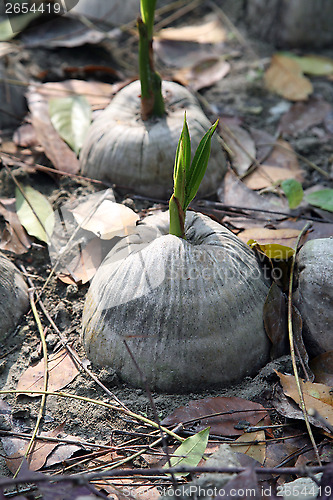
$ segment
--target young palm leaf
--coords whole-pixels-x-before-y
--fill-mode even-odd
[[[184,239],[185,225],[185,213],[190,203],[196,195],[207,168],[210,154],[212,136],[216,129],[218,121],[213,124],[201,140],[191,163],[191,145],[189,132],[185,113],[184,124],[178,145],[175,158],[174,175],[174,192],[169,201],[170,227],[169,233]]]

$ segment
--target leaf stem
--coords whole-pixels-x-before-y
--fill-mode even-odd
[[[143,120],[148,120],[151,116],[160,117],[165,114],[165,107],[161,89],[161,79],[159,75],[155,70],[154,64],[153,43],[152,37],[153,33],[154,15],[156,0],[140,0],[141,14],[141,18],[138,18],[137,25],[139,33],[139,69],[141,88],[141,115]]]

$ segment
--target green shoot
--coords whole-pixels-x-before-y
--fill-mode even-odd
[[[153,40],[154,13],[156,4],[156,0],[140,0],[140,4],[141,18],[138,19],[137,25],[139,33],[139,68],[141,88],[141,114],[143,120],[148,120],[151,116],[162,117],[165,113],[165,108],[161,90],[161,79],[154,67]]]
[[[185,213],[190,203],[196,195],[207,168],[210,154],[212,136],[218,126],[218,120],[213,124],[201,140],[191,163],[191,145],[189,132],[185,113],[184,124],[176,152],[174,170],[174,192],[169,201],[170,227],[169,233],[179,237],[185,238]]]

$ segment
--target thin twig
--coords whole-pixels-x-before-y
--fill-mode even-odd
[[[41,340],[42,346],[43,355],[44,363],[44,367],[43,388],[45,392],[47,391],[48,381],[48,359],[47,346],[45,336],[45,332],[42,325],[36,306],[34,299],[34,291],[30,287],[29,292],[29,296],[31,308],[37,325]],[[23,457],[27,458],[31,451],[34,445],[36,436],[42,419],[45,406],[46,402],[46,394],[43,394],[42,397],[39,412],[37,418],[36,424],[29,443]],[[23,463],[23,459],[19,465],[14,475],[14,479],[18,475]]]
[[[295,251],[292,257],[291,264],[289,284],[288,297],[288,329],[290,349],[294,375],[300,400],[300,405],[311,442],[319,465],[322,465],[317,447],[312,431],[309,420],[302,389],[301,384],[298,373],[294,345],[294,341],[292,319],[292,304],[293,282],[293,278],[297,251],[301,238],[306,231],[311,227],[311,223],[307,223],[299,234],[296,242]]]
[[[127,415],[135,419],[135,420],[143,422],[152,427],[158,428],[158,424],[144,416],[136,413],[130,410],[101,401],[85,397],[63,392],[44,391],[32,390],[0,390],[0,394],[37,394],[42,395],[44,394],[52,396],[65,397],[78,400],[83,401],[107,408]],[[162,430],[171,437],[180,442],[184,442],[184,439],[168,429],[162,426]]]

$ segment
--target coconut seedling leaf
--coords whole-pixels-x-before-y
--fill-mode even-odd
[[[16,188],[16,207],[17,215],[22,225],[26,230],[28,234],[35,237],[44,242],[48,242],[49,241],[53,231],[55,221],[52,207],[45,196],[30,186],[25,186],[20,189]]]
[[[202,458],[207,446],[209,436],[209,432],[210,428],[209,427],[188,438],[175,450],[174,454],[170,458],[170,467],[185,466],[189,466],[196,467],[199,463]],[[176,476],[184,476],[188,475],[188,473],[177,473]],[[166,463],[163,468],[169,468],[169,463]]]
[[[68,385],[78,375],[79,371],[65,348],[63,350],[49,356],[48,365],[48,371],[49,375],[48,380],[48,391],[56,391]],[[44,387],[44,360],[42,360],[35,365],[28,368],[22,375],[19,380],[17,387],[17,391],[26,391],[30,390],[37,391],[42,391]],[[31,397],[38,397],[38,394],[27,394]]]
[[[296,208],[301,202],[303,198],[303,189],[301,183],[294,179],[286,179],[288,180],[284,180],[281,184],[281,187],[288,200],[289,207],[292,209]]]
[[[84,139],[91,122],[91,108],[89,103],[84,96],[73,96],[75,97],[54,98],[49,101],[49,111],[52,124],[59,134],[76,153],[78,154],[83,144]]]
[[[198,146],[193,159],[190,169],[187,169],[186,182],[185,210],[196,195],[198,190],[207,168],[210,154],[211,144],[211,140],[214,133],[218,124],[217,120],[209,129],[205,134],[201,140]]]
[[[306,195],[306,200],[312,205],[327,211],[333,212],[333,189],[322,189],[324,190],[317,191],[310,194]]]

